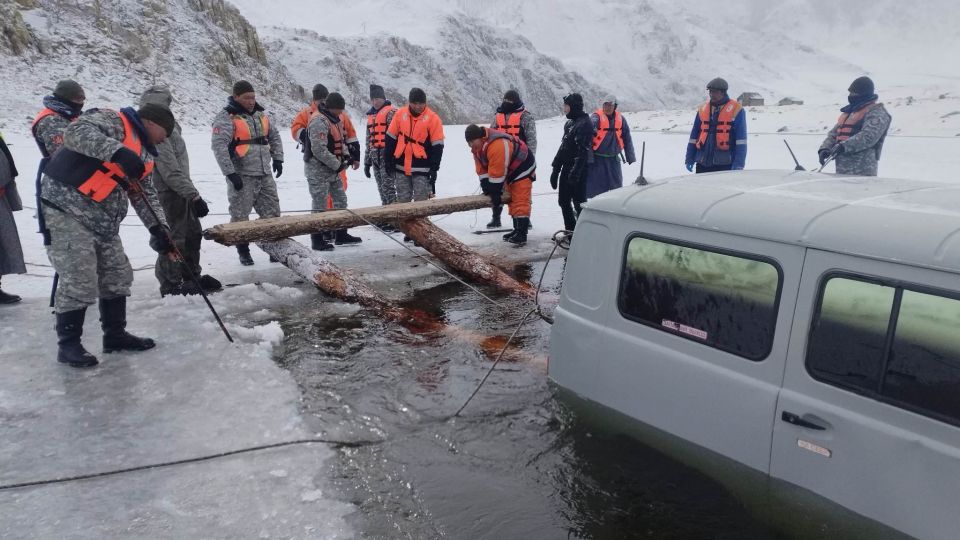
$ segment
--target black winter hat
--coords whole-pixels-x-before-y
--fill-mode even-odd
[[[325,107],[330,110],[341,110],[345,109],[345,100],[343,96],[337,92],[333,92],[328,95],[325,100]]]
[[[727,92],[729,88],[727,81],[722,78],[718,77],[713,79],[707,84],[706,88],[709,90],[720,90],[724,92]]]
[[[169,137],[172,133],[175,126],[175,119],[173,114],[170,109],[161,105],[154,103],[146,103],[137,111],[140,118],[144,120],[149,120],[163,127]]]
[[[245,80],[241,80],[236,82],[233,86],[232,91],[234,96],[238,96],[255,91],[253,85],[249,82]]]
[[[563,102],[569,106],[573,109],[583,109],[584,101],[582,95],[578,93],[571,93],[563,98]]]
[[[858,95],[869,96],[873,95],[875,92],[874,82],[868,76],[863,76],[854,80],[848,89],[848,91]]]
[[[324,101],[328,97],[329,93],[328,89],[322,84],[317,83],[312,89],[312,97],[314,101]]]
[[[485,133],[485,129],[481,127],[474,124],[466,126],[465,133],[465,138],[467,142],[470,142],[477,139],[484,137]]]
[[[508,101],[512,103],[520,103],[520,96],[518,91],[514,89],[509,89],[504,95],[502,99],[505,101]]]
[[[386,99],[385,93],[383,87],[375,84],[371,84],[369,92],[370,94],[370,99],[374,99],[378,98],[382,99]]]
[[[72,80],[62,80],[57,83],[53,93],[54,96],[64,100],[76,103],[82,100],[85,100],[85,94],[80,84]]]
[[[411,103],[426,103],[427,99],[424,90],[414,87],[409,91],[408,101]]]

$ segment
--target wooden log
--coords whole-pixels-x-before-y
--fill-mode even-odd
[[[408,236],[448,266],[467,278],[473,281],[492,285],[504,291],[533,299],[536,291],[531,285],[519,282],[458,240],[435,225],[428,218],[422,217],[399,222],[398,227]]]
[[[360,216],[374,223],[394,223],[410,218],[472,210],[489,207],[491,199],[483,195],[437,198],[427,200],[373,207],[351,209],[353,213],[343,210],[333,210],[314,214],[296,215],[260,219],[249,221],[220,224],[204,231],[204,238],[226,245],[231,245],[269,240],[277,240],[294,236],[365,225],[367,223]],[[509,202],[509,193],[503,193],[504,203]]]

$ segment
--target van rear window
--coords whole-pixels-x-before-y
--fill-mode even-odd
[[[755,361],[763,360],[771,350],[776,322],[778,302],[782,279],[780,270],[774,263],[755,256],[723,251],[642,236],[634,236],[627,244],[620,286],[618,303],[621,314],[628,319]]]

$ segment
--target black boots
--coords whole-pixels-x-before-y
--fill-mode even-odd
[[[353,236],[348,233],[347,229],[340,229],[335,231],[335,238],[334,243],[337,245],[347,245],[361,243],[362,239],[358,237]]]
[[[518,218],[515,218],[515,229],[511,235],[503,239],[506,241],[518,245],[524,245],[527,240],[527,234],[530,224],[529,217],[522,217]]]
[[[334,249],[334,246],[327,241],[323,233],[316,233],[310,235],[311,239],[311,246],[313,250],[320,251],[329,251]]]
[[[126,350],[133,351],[141,351],[153,348],[156,343],[151,339],[138,337],[126,332],[126,297],[121,296],[116,298],[99,300],[99,306],[101,317],[101,324],[103,331],[103,347],[104,353],[109,353]]]
[[[486,228],[490,229],[501,228],[501,216],[503,208],[503,205],[492,206],[492,218],[490,222],[486,225]]]
[[[72,367],[81,368],[92,367],[98,364],[97,358],[83,348],[81,341],[86,308],[56,314],[56,330],[58,338],[58,350],[57,361]]]
[[[222,283],[218,280],[209,275],[202,275],[199,279],[200,286],[202,287],[205,292],[217,292],[223,289]]]
[[[513,230],[503,235],[503,241],[507,241],[516,234],[518,226],[518,219],[516,218],[512,218],[513,224]]]
[[[254,264],[253,260],[250,253],[249,244],[237,244],[236,248],[239,256],[240,263],[245,266],[249,266]]]

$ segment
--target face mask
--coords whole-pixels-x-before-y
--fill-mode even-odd
[[[857,104],[862,99],[861,96],[857,95],[848,95],[848,103],[852,105]]]

